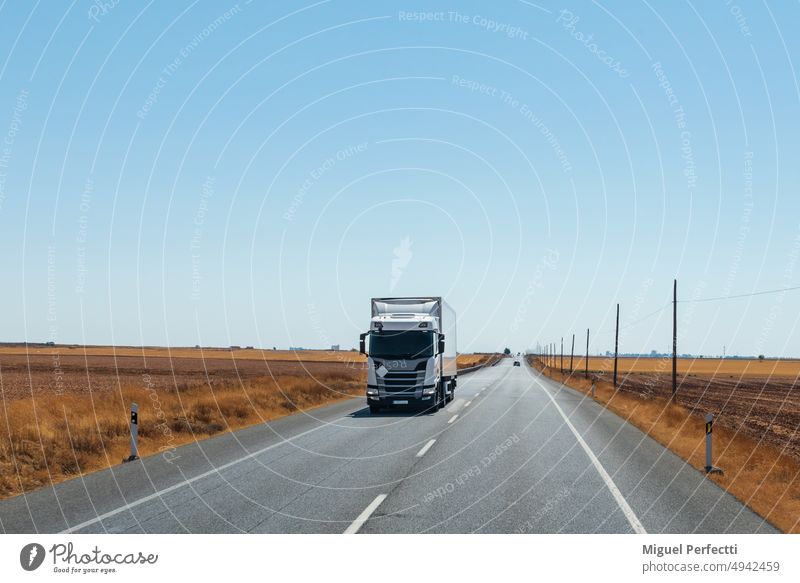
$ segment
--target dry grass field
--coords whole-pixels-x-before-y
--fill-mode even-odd
[[[459,369],[472,367],[486,363],[494,359],[499,355],[492,353],[475,353],[473,354],[459,354],[457,360],[458,367]]]
[[[800,434],[800,396],[795,386],[796,371],[800,366],[799,361],[765,361],[786,375],[764,374],[764,362],[740,360],[692,361],[679,359],[678,398],[671,400],[671,360],[666,369],[655,359],[621,359],[617,388],[612,387],[611,375],[595,363],[604,360],[591,358],[589,379],[585,378],[582,370],[562,375],[557,368],[544,368],[533,358],[532,363],[552,378],[589,395],[591,385],[595,383],[596,399],[701,470],[705,467],[704,416],[706,412],[714,413],[714,464],[724,469],[724,475],[713,475],[709,477],[761,515],[786,532],[800,533]]]
[[[18,345],[0,345],[0,357],[17,355],[44,356],[61,355],[66,356],[77,355],[90,357],[99,356],[107,356],[149,358],[205,358],[209,359],[279,361],[326,362],[365,362],[365,357],[356,351],[308,350],[273,350],[241,348],[157,347],[99,346],[64,345],[50,346],[38,344],[34,345]]]
[[[729,375],[747,377],[767,377],[794,378],[800,376],[800,359],[759,359],[678,358],[678,371],[684,374],[718,376]],[[618,373],[623,372],[652,373],[663,371],[671,372],[671,358],[629,357],[621,357],[618,361]],[[589,372],[613,371],[613,357],[601,357],[589,356]],[[574,370],[584,371],[584,358],[576,355],[574,359]],[[569,364],[569,355],[564,358],[566,369]]]
[[[129,413],[131,402],[139,405],[140,455],[170,451],[178,445],[363,393],[365,375],[363,359],[349,352],[306,351],[282,353],[283,359],[250,358],[250,351],[240,359],[238,351],[183,349],[177,350],[159,349],[38,347],[34,349],[4,346],[0,351],[0,389],[3,403],[0,412],[0,497],[6,497],[118,463],[129,453]]]
[[[714,414],[717,425],[745,433],[758,440],[769,443],[800,459],[800,360],[694,359],[678,359],[678,403],[693,411]],[[618,384],[621,391],[647,398],[652,397],[671,398],[671,358],[625,358],[620,360],[618,370]],[[613,376],[613,358],[594,358],[590,359],[590,376],[598,380],[611,381]],[[583,359],[575,365],[576,375],[583,372]]]
[[[131,403],[139,404],[139,448],[141,456],[163,451],[167,456],[176,446],[342,399],[363,394],[366,377],[364,356],[351,351],[290,351],[177,348],[90,347],[2,345],[0,353],[0,499],[119,463],[129,452],[129,413]],[[463,367],[487,360],[493,355],[459,355],[459,366]]]

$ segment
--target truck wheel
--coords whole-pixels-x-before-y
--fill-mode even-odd
[[[440,391],[437,389],[432,397],[430,405],[423,405],[423,409],[427,412],[431,413],[435,413],[440,407]]]
[[[440,409],[445,407],[446,402],[446,392],[443,384],[440,384],[440,389],[436,392],[439,397],[437,404],[436,409]]]
[[[380,412],[380,408],[378,405],[374,404],[370,404],[369,407],[371,415],[372,414],[376,414]]]

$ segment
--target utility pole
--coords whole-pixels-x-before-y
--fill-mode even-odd
[[[615,343],[614,372],[613,375],[613,385],[616,389],[617,384],[618,364],[618,353],[619,331],[619,304],[617,304],[616,311],[616,320]]]
[[[587,378],[588,380],[589,362],[589,336],[590,332],[589,328],[587,328],[586,339],[586,348],[585,371],[585,378]]]
[[[672,398],[675,399],[677,391],[677,279],[674,279],[673,292],[673,347],[672,370]]]
[[[575,345],[575,335],[573,332],[572,337],[572,345],[570,359],[570,375],[572,374],[573,370],[574,347]]]
[[[561,337],[560,361],[560,372],[563,376],[564,367],[563,354],[564,356],[563,341],[563,337]]]

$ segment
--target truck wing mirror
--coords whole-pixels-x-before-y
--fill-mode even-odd
[[[366,338],[368,334],[369,333],[362,333],[359,337],[360,341],[359,350],[360,353],[366,355]]]
[[[444,353],[445,349],[445,336],[444,334],[440,334],[438,340],[438,352],[440,353]]]

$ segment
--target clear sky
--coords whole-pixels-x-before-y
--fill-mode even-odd
[[[614,305],[621,305],[621,351],[667,351],[671,344],[670,309],[651,315],[671,299],[672,279],[678,277],[680,299],[726,296],[800,285],[800,177],[798,60],[800,7],[795,2],[463,2],[118,2],[9,2],[0,6],[0,241],[2,268],[0,340],[82,343],[352,347],[367,326],[372,295],[444,295],[459,314],[459,350],[525,349],[578,332],[578,347],[591,327],[593,352],[613,349]],[[680,353],[800,355],[800,291],[680,305]]]

